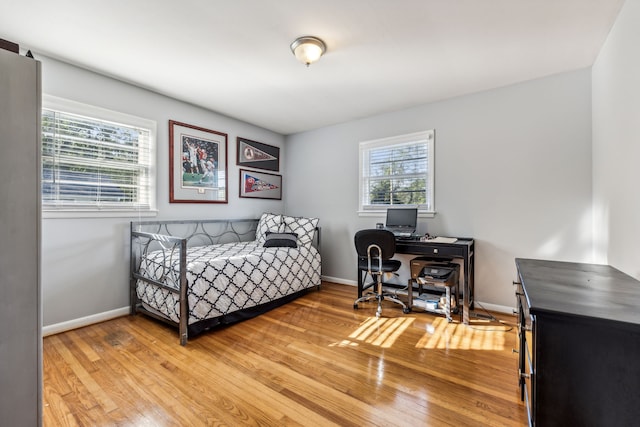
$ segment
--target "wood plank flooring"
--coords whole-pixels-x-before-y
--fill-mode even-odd
[[[375,306],[372,302],[353,310],[356,291],[354,287],[324,282],[320,291],[313,291],[290,303],[253,319],[205,333],[190,340],[186,347],[180,347],[177,330],[142,315],[129,316],[47,337],[44,341],[44,426],[238,426],[519,426],[526,425],[525,410],[519,399],[516,355],[512,353],[516,339],[516,330],[503,322],[475,319],[467,326],[431,314],[414,312],[406,315],[394,305],[385,306],[382,319],[375,319]],[[497,316],[504,322],[515,323],[514,316]]]

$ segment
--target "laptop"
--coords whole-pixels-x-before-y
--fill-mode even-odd
[[[416,208],[388,208],[386,214],[385,229],[390,230],[397,238],[409,238],[416,232],[418,209]]]

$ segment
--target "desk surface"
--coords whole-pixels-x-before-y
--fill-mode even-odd
[[[437,237],[432,239],[422,240],[422,236],[417,236],[413,237],[406,238],[398,237],[396,239],[396,243],[418,243],[431,244],[429,243],[438,244],[457,244],[466,245],[475,241],[471,238],[461,237],[452,237],[456,239],[454,242],[443,241],[439,241]]]

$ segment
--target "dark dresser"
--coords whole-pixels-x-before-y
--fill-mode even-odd
[[[516,262],[519,278],[516,291],[518,303],[519,367],[521,397],[526,403],[530,424],[536,426],[625,426],[640,425],[640,282],[610,266],[517,258]]]

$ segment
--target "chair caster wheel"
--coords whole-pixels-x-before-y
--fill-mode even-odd
[[[358,309],[358,305],[356,304],[354,304],[353,307],[354,309]]]
[[[410,313],[412,311],[408,308],[403,308],[403,313],[406,314]]]

